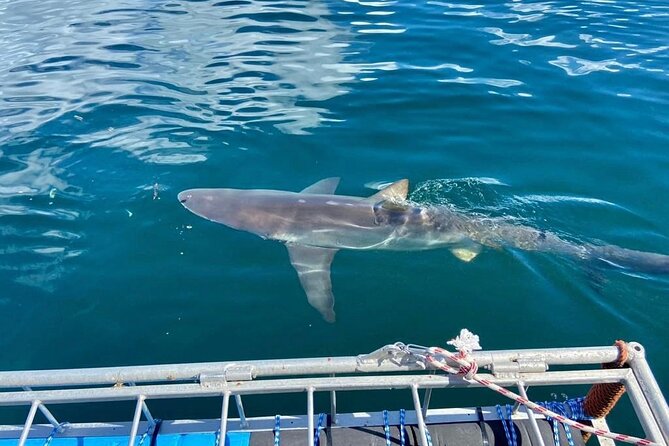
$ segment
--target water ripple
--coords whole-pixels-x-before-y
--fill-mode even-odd
[[[556,36],[552,35],[533,39],[531,35],[527,34],[517,34],[505,33],[501,28],[483,28],[482,30],[488,33],[493,34],[501,38],[502,39],[491,40],[490,43],[497,45],[506,45],[511,44],[521,46],[540,46],[566,48],[575,48],[576,46],[553,41]]]
[[[472,84],[481,85],[485,85],[503,88],[506,88],[523,85],[522,81],[511,79],[483,78],[475,77],[471,78],[457,77],[456,78],[446,79],[440,79],[437,81],[444,83]]]
[[[3,28],[6,50],[0,60],[8,68],[2,102],[21,103],[25,106],[1,117],[4,127],[9,130],[3,137],[33,130],[43,123],[76,110],[86,120],[85,111],[98,105],[138,101],[142,107],[158,114],[185,113],[185,120],[198,122],[200,127],[212,131],[250,127],[257,123],[267,122],[283,132],[299,134],[317,126],[329,115],[324,107],[297,105],[305,101],[323,101],[344,93],[340,79],[331,68],[342,60],[341,49],[345,47],[345,34],[327,18],[329,11],[323,3],[284,2],[276,7],[261,1],[249,1],[231,8],[222,3],[213,8],[197,8],[174,3],[156,4],[150,8],[136,8],[137,1],[127,0],[114,9],[102,9],[96,4],[80,2],[70,8],[77,11],[76,19],[65,10],[35,11],[29,14],[18,12],[25,2],[18,1],[6,6],[6,12],[14,19]],[[31,22],[33,14],[44,14],[41,31],[34,29],[32,39],[28,41],[14,31]],[[392,24],[380,23],[378,30],[388,27],[389,32],[396,30]],[[110,119],[109,127],[121,128]],[[43,106],[47,102],[52,104],[49,110]],[[223,20],[226,27],[217,26]]]
[[[570,56],[561,56],[556,59],[548,62],[551,64],[557,66],[563,69],[571,76],[580,76],[589,74],[597,71],[618,72],[622,69],[640,68],[638,64],[624,64],[614,60],[592,61]]]

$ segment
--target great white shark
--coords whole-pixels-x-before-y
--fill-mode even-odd
[[[178,199],[188,210],[206,219],[286,244],[290,259],[310,303],[329,322],[335,322],[334,300],[331,283],[330,268],[334,255],[341,249],[366,250],[376,249],[406,251],[447,248],[459,259],[468,262],[474,259],[484,247],[501,248],[514,248],[530,251],[551,252],[587,261],[641,272],[669,274],[669,256],[665,255],[622,248],[615,245],[577,244],[550,232],[524,225],[513,224],[504,219],[467,215],[445,206],[421,206],[407,200],[409,182],[405,179],[398,181],[369,197],[334,195],[340,178],[325,178],[298,192],[273,190],[209,189],[190,189],[178,193]]]

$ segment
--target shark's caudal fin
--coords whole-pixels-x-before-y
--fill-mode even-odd
[[[607,265],[642,273],[657,274],[669,274],[669,256],[667,255],[628,249],[612,245],[591,245],[587,247],[588,254],[591,259],[600,261]]]

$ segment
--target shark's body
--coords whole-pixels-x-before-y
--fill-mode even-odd
[[[192,189],[179,193],[179,200],[188,209],[201,217],[261,236],[286,243],[292,263],[296,270],[309,301],[327,321],[334,322],[335,316],[330,277],[330,264],[338,249],[368,250],[373,249],[398,250],[402,251],[447,248],[460,260],[471,261],[480,251],[483,245],[497,248],[510,247],[528,250],[551,252],[651,273],[669,273],[669,256],[631,250],[609,245],[578,245],[563,239],[552,233],[521,225],[513,225],[500,219],[467,216],[442,206],[417,206],[407,202],[408,180],[401,180],[368,198],[333,195],[340,179],[330,178],[320,181],[298,193],[272,190]]]

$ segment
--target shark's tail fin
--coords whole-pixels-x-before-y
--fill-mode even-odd
[[[669,274],[669,255],[660,254],[627,249],[612,245],[591,245],[586,248],[590,258],[608,265],[641,273],[660,274]]]

